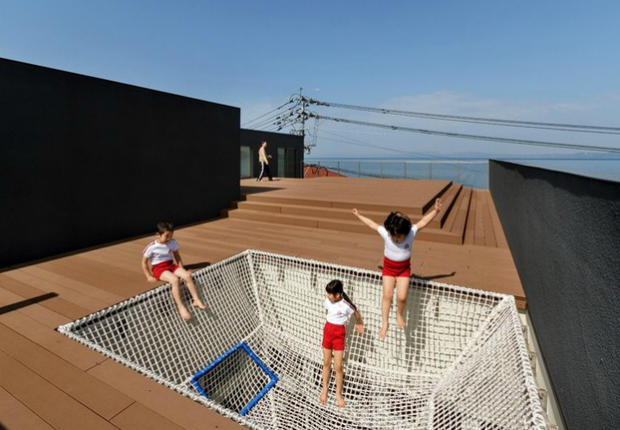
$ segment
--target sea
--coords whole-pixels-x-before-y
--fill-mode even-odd
[[[447,158],[426,158],[422,159],[406,158],[349,158],[345,157],[333,158],[323,158],[307,156],[304,161],[308,164],[317,165],[347,176],[354,177],[404,179],[419,179],[450,180],[461,183],[466,186],[484,189],[488,188],[488,171],[489,159],[520,164],[606,180],[620,182],[620,157],[568,157],[564,158],[554,157],[483,157],[451,159]]]

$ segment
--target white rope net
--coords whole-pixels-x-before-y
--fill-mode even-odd
[[[60,332],[251,428],[260,429],[418,429],[473,430],[544,429],[545,425],[513,297],[417,279],[411,280],[404,330],[399,330],[394,319],[385,342],[376,337],[381,321],[381,274],[376,272],[256,251],[247,251],[194,273],[195,283],[210,310],[201,311],[190,308],[192,319],[188,324],[177,315],[168,284],[59,328]],[[335,400],[335,381],[332,375],[328,405],[318,402],[322,381],[322,329],[325,319],[324,307],[325,285],[333,279],[342,279],[346,291],[362,314],[366,332],[360,335],[348,326],[344,366],[344,395],[348,407],[339,410]],[[259,365],[240,349],[234,348],[243,341],[277,378],[275,386],[259,396],[269,379]],[[193,376],[220,358],[222,363],[196,380],[208,395],[202,396],[191,382]],[[261,398],[242,417],[241,412],[257,395]]]

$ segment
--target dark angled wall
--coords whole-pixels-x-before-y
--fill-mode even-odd
[[[170,220],[180,226],[218,216],[239,195],[239,109],[231,107],[23,63],[0,59],[0,239],[0,268],[152,232],[157,221]]]
[[[501,220],[526,295],[530,314],[567,428],[573,430],[620,429],[620,183],[596,179],[504,162],[490,161],[490,190]]]
[[[302,165],[304,154],[304,142],[303,137],[295,135],[261,131],[257,130],[241,129],[241,146],[247,146],[251,148],[252,171],[252,176],[256,177],[260,172],[261,167],[258,158],[258,151],[263,140],[266,140],[268,144],[267,149],[267,154],[272,156],[269,164],[273,177],[278,176],[278,169],[279,165],[278,154],[278,148],[286,148],[295,149],[295,167],[294,172],[290,172],[289,177],[303,177]]]

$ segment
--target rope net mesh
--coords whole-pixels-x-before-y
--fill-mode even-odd
[[[251,428],[260,429],[418,429],[475,430],[543,429],[545,425],[513,297],[417,279],[411,280],[406,312],[407,326],[402,330],[396,329],[395,308],[391,313],[391,327],[385,342],[376,337],[381,323],[381,274],[376,272],[256,251],[249,250],[194,273],[195,284],[210,309],[202,311],[191,308],[189,293],[184,297],[192,315],[191,323],[186,323],[177,315],[168,284],[59,328],[60,332]],[[325,284],[334,279],[342,279],[346,291],[361,312],[366,330],[363,335],[353,331],[354,320],[349,322],[344,359],[344,395],[348,407],[339,410],[335,401],[335,379],[333,372],[327,406],[318,402],[322,384],[322,328],[325,321]],[[247,354],[234,352],[200,381],[209,397],[201,396],[190,382],[193,376],[241,342],[245,342],[279,380],[243,417],[238,412],[265,387],[269,379]]]

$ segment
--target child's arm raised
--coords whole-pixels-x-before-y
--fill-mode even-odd
[[[417,223],[416,224],[418,231],[426,227],[435,217],[441,210],[441,208],[442,204],[441,199],[437,198],[435,202],[435,205],[432,211],[427,214]]]
[[[356,310],[354,313],[354,315],[356,322],[355,326],[355,330],[361,334],[365,333],[364,332],[363,322],[362,319],[361,314],[360,312]]]
[[[366,217],[362,216],[356,208],[355,207],[352,211],[352,212],[359,220],[365,224],[370,228],[376,231],[379,227],[380,226],[370,219]]]
[[[148,258],[143,256],[142,259],[142,263],[141,263],[143,271],[147,279],[147,281],[152,282],[157,282],[157,280],[152,274],[148,264]]]

